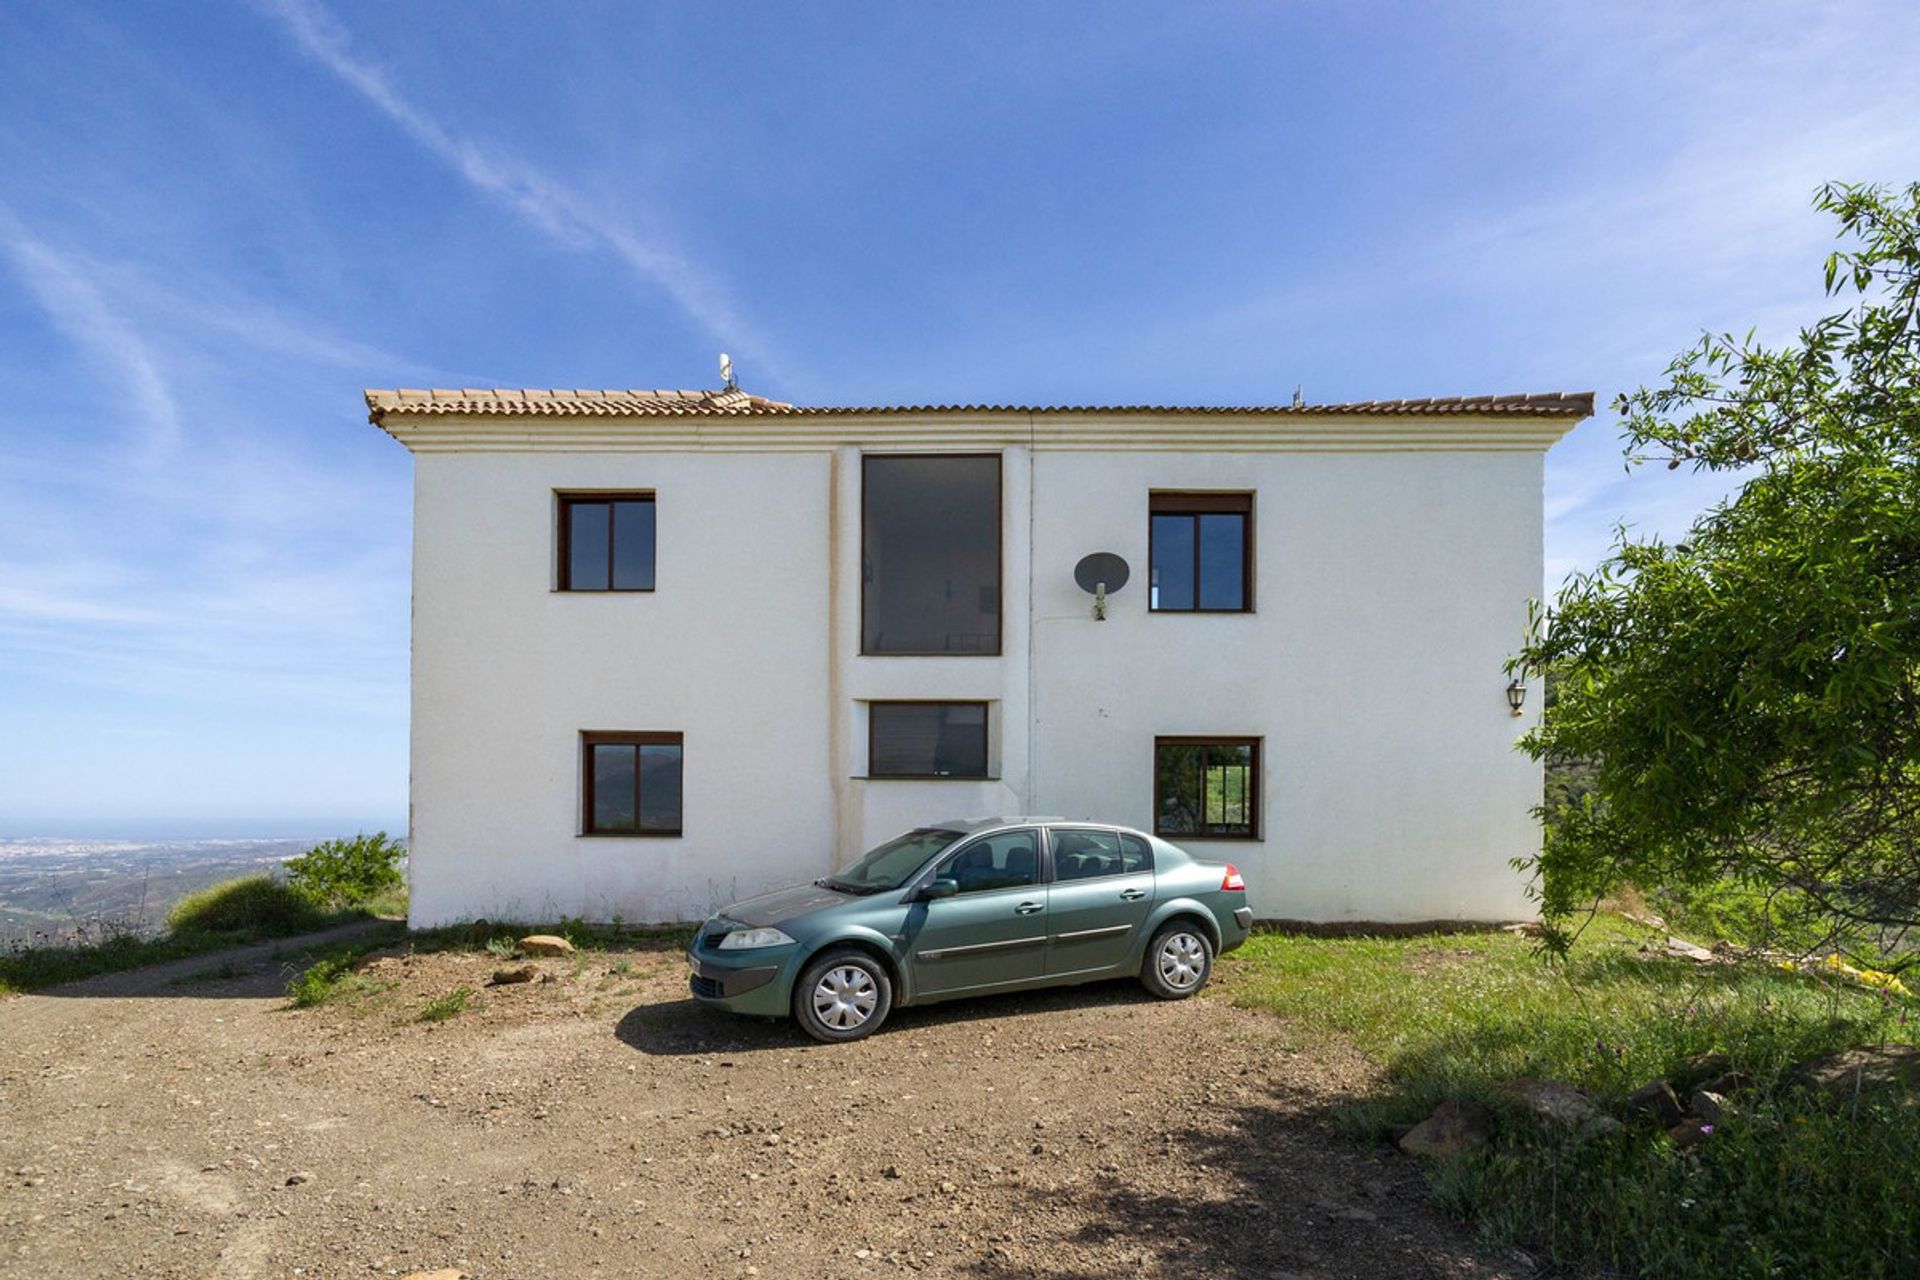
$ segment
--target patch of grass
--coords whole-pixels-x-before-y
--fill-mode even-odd
[[[409,895],[405,885],[380,892],[359,904],[359,909],[368,915],[389,919],[405,919],[408,913]]]
[[[1920,1198],[1911,1194],[1911,1172],[1920,1156],[1920,1108],[1865,1106],[1857,1114],[1825,1110],[1784,1080],[1791,1064],[1840,1046],[1915,1039],[1920,1008],[1842,981],[1789,973],[1761,964],[1704,966],[1637,952],[1651,934],[1615,917],[1597,917],[1566,964],[1550,966],[1529,942],[1502,934],[1328,940],[1263,932],[1221,963],[1224,993],[1237,1003],[1271,1011],[1316,1034],[1346,1036],[1386,1068],[1381,1090],[1340,1117],[1355,1132],[1374,1138],[1421,1118],[1446,1097],[1471,1097],[1499,1106],[1495,1085],[1524,1075],[1573,1082],[1623,1116],[1625,1095],[1648,1081],[1682,1073],[1690,1057],[1717,1052],[1757,1082],[1738,1102],[1739,1114],[1690,1156],[1655,1131],[1635,1125],[1587,1140],[1510,1124],[1495,1154],[1438,1167],[1432,1177],[1440,1202],[1479,1225],[1491,1242],[1526,1244],[1566,1267],[1595,1262],[1632,1273],[1677,1277],[1888,1276],[1920,1274]]]
[[[417,1022],[440,1022],[454,1017],[467,1007],[474,994],[471,988],[463,984],[443,995],[426,1001],[416,1017]]]
[[[356,966],[361,958],[388,945],[392,939],[384,934],[332,950],[293,976],[287,987],[291,1008],[306,1008],[346,1001],[362,1001],[384,990],[388,984],[378,982],[357,971]]]
[[[252,933],[269,936],[311,931],[325,926],[330,919],[305,892],[262,872],[225,881],[184,896],[169,910],[168,925],[174,933]]]

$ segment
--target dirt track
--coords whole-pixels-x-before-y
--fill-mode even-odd
[[[455,1266],[477,1277],[676,1276],[1288,1276],[1363,1277],[1516,1275],[1477,1256],[1462,1230],[1435,1217],[1410,1163],[1331,1134],[1321,1115],[1367,1081],[1368,1065],[1336,1047],[1292,1052],[1283,1024],[1214,998],[1162,1005],[1125,983],[903,1011],[878,1036],[854,1046],[816,1047],[785,1026],[718,1017],[685,1000],[678,953],[652,949],[538,962],[553,981],[485,990],[448,1022],[413,1021],[425,999],[484,982],[496,962],[476,953],[376,958],[367,973],[384,989],[353,1007],[287,1010],[277,964],[211,982],[114,977],[87,989],[0,1001],[0,1276],[373,1276]]]

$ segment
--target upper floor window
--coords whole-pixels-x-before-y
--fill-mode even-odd
[[[876,655],[998,655],[1001,650],[1000,459],[998,455],[868,455],[863,458],[862,553],[862,654]]]
[[[1247,738],[1182,738],[1155,739],[1154,831],[1158,836],[1255,839],[1259,838],[1260,740]]]
[[[562,495],[559,499],[559,589],[563,591],[653,591],[655,584],[656,519],[653,493],[624,493],[620,494]]]
[[[678,836],[682,833],[682,775],[683,735],[677,732],[591,732],[582,733],[583,834],[596,835]]]
[[[983,702],[876,702],[869,704],[869,777],[962,777],[981,778],[988,777],[987,704]]]
[[[1157,492],[1150,495],[1150,564],[1149,609],[1159,612],[1246,612],[1252,610],[1252,493]]]

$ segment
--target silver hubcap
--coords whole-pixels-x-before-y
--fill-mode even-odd
[[[847,965],[831,969],[820,979],[812,995],[813,1009],[822,1023],[836,1029],[845,1030],[861,1026],[872,1016],[878,1000],[878,989],[871,975],[862,968]]]
[[[1203,942],[1192,933],[1180,932],[1168,937],[1160,948],[1157,959],[1159,973],[1163,981],[1173,989],[1184,990],[1198,983],[1205,969],[1205,951]]]

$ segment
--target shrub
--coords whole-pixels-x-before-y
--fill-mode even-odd
[[[265,874],[254,874],[216,884],[183,897],[169,912],[168,924],[177,933],[219,933],[242,932],[285,933],[320,927],[326,921],[312,899],[300,889]]]
[[[356,906],[403,887],[400,863],[406,853],[405,847],[382,832],[369,836],[363,833],[348,839],[333,839],[317,845],[285,864],[290,882],[318,901],[332,907]]]

